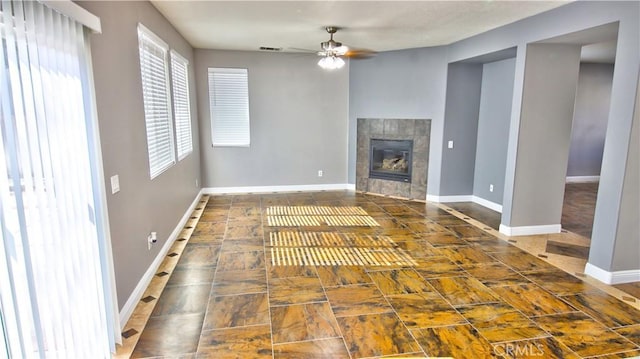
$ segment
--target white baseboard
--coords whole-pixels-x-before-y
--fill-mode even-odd
[[[480,205],[495,211],[502,213],[502,205],[492,202],[480,197],[473,195],[444,196],[427,195],[427,201],[439,203],[454,202],[472,202]]]
[[[213,187],[203,188],[203,194],[222,194],[245,193],[262,193],[285,192],[310,191],[342,190],[355,190],[355,184],[350,184],[347,183],[343,184],[326,184],[304,185],[290,185],[268,186],[253,186],[231,187]]]
[[[126,325],[136,306],[142,297],[158,268],[161,264],[169,250],[191,216],[192,213],[197,206],[204,191],[200,190],[196,197],[172,232],[154,260],[138,283],[134,290],[131,294],[120,312],[120,316],[121,330],[124,330]]]
[[[503,209],[502,205],[496,203],[485,199],[474,195],[472,200],[473,202],[500,213],[502,213],[502,209]]]
[[[427,194],[427,201],[439,203],[454,202],[472,202],[473,200],[473,196],[471,195],[462,195],[444,196],[440,196]]]
[[[634,270],[629,270],[610,272],[602,269],[587,262],[584,273],[604,283],[609,285],[634,282],[640,281],[640,269]]]
[[[599,182],[600,178],[600,176],[567,176],[566,179],[566,183],[582,183]]]
[[[526,226],[510,227],[500,223],[499,232],[508,236],[516,236],[535,235],[544,234],[561,233],[561,224],[546,225],[530,226]]]

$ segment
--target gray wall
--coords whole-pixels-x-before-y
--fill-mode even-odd
[[[482,64],[455,63],[449,64],[447,78],[446,100],[442,150],[442,162],[440,174],[440,196],[457,195],[469,195],[473,194],[478,122],[483,68]],[[454,148],[448,148],[448,141],[454,141]]]
[[[516,65],[505,182],[502,223],[508,226],[512,225],[511,216],[515,185],[521,109],[527,44],[613,22],[619,23],[615,64],[611,92],[610,104],[598,195],[595,214],[589,263],[607,271],[617,267],[613,261],[617,239],[616,234],[624,232],[629,223],[618,221],[622,200],[624,179],[627,172],[631,130],[640,60],[640,42],[637,37],[640,32],[640,6],[639,2],[579,1],[487,32],[452,44],[447,48],[449,61],[458,61],[517,46]],[[618,250],[635,254],[634,270],[639,268],[640,258],[635,247],[624,242]],[[528,212],[534,217],[536,208],[532,207]]]
[[[635,224],[631,221],[619,221],[620,210],[623,206],[623,199],[635,192],[624,188],[624,178],[630,169],[628,158],[638,161],[631,150],[632,121],[634,112],[634,103],[637,107],[634,95],[638,89],[638,77],[640,58],[640,42],[637,37],[640,32],[640,2],[631,3],[618,3],[614,9],[607,3],[607,9],[595,9],[604,13],[616,9],[615,14],[621,19],[619,29],[608,119],[598,193],[591,244],[593,249],[590,253],[589,263],[605,270],[616,270],[619,265],[614,254],[627,252],[630,256],[635,254],[635,260],[628,261],[629,269],[640,269],[640,255],[637,250],[639,244],[632,242],[638,238],[630,236],[624,239],[619,236],[624,233],[634,233]],[[634,198],[638,199],[636,190]]]
[[[640,43],[637,38],[640,31],[640,6],[639,2],[579,1],[487,32],[455,43],[448,47],[449,61],[458,61],[517,46],[517,54],[505,183],[502,223],[508,226],[512,225],[511,214],[516,186],[516,172],[521,109],[527,44],[614,22],[619,23],[615,64],[611,92],[610,104],[598,195],[595,214],[589,263],[607,271],[617,267],[614,261],[614,249],[636,254],[634,269],[639,269],[640,261],[636,248],[626,242],[616,249],[617,234],[626,231],[630,223],[618,221],[622,200],[624,179],[627,172],[632,122],[640,59]],[[536,210],[533,206],[528,212],[534,217]]]
[[[112,175],[119,175],[121,189],[119,193],[107,196],[107,201],[118,298],[120,310],[200,190],[195,185],[195,180],[200,178],[200,166],[196,99],[193,72],[193,49],[149,2],[99,2],[89,1],[78,4],[101,18],[103,33],[91,35],[91,42],[101,145],[106,184]],[[142,23],[190,61],[190,80],[193,144],[194,152],[154,179],[150,181],[139,60],[137,29],[138,21]],[[150,231],[157,231],[158,242],[151,250],[147,250],[147,237]]]
[[[582,63],[580,69],[572,128],[571,139],[567,176],[598,176],[600,173],[610,102],[611,88],[613,76],[613,64]]]
[[[349,67],[334,71],[325,71],[317,66],[317,56],[302,54],[281,54],[254,52],[203,50],[195,50],[195,69],[196,75],[203,175],[203,187],[273,186],[278,185],[347,184],[348,75]],[[212,147],[207,72],[209,67],[235,67],[248,69],[251,143],[250,148]],[[316,176],[319,169],[324,171],[324,177]]]
[[[386,118],[431,119],[431,137],[427,187],[427,193],[438,193],[440,185],[440,170],[442,151],[442,138],[447,68],[445,47],[434,47],[381,53],[372,59],[351,61],[349,77],[349,183],[355,183],[357,118]]]
[[[511,105],[515,72],[515,58],[503,60],[484,64],[482,74],[482,86],[479,113],[477,136],[477,142],[473,188],[473,195],[501,205],[503,200],[509,130],[511,114]],[[493,192],[489,191],[490,183],[494,186]]]
[[[636,103],[631,135],[631,142],[627,159],[627,166],[624,181],[620,211],[618,221],[618,226],[619,230],[616,234],[616,238],[611,267],[612,271],[632,270],[638,268],[640,252],[640,158],[640,89],[636,96]],[[594,248],[590,253],[596,252],[598,248]]]
[[[568,158],[574,104],[579,71],[580,45],[544,44],[530,44],[527,48],[527,59],[524,77],[523,100],[520,121],[513,202],[511,212],[511,226],[528,226],[560,224],[564,194],[566,169]]]

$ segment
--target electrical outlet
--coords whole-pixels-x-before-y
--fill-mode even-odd
[[[453,140],[449,140],[448,143],[448,147],[449,149],[453,149],[454,148],[454,144]]]
[[[493,192],[494,188],[493,184],[490,184],[489,189],[490,192]]]
[[[318,170],[318,177],[323,177],[323,170]]]
[[[148,248],[150,251],[152,246],[152,245],[156,243],[157,241],[157,232],[150,232],[150,233],[147,238]]]
[[[119,180],[119,176],[117,175],[113,175],[115,176],[111,176],[110,180],[111,184],[112,194],[114,194],[120,191]]]

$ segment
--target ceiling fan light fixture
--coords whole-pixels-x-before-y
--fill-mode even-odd
[[[321,48],[325,51],[331,51],[336,49],[342,46],[342,43],[334,41],[335,40],[328,40],[330,41],[321,42]]]
[[[326,70],[331,70],[338,69],[342,68],[345,64],[345,62],[342,58],[334,56],[327,56],[322,58],[318,61],[318,65],[322,68]]]
[[[334,51],[337,55],[341,56],[346,54],[349,50],[348,46],[342,45],[334,49]]]
[[[339,28],[334,26],[329,26],[325,28],[330,35],[330,39],[320,43],[322,51],[316,53],[322,58],[318,61],[318,65],[325,70],[333,70],[342,68],[345,64],[345,60],[341,57],[347,57],[362,58],[371,57],[374,52],[370,50],[351,50],[340,42],[334,40],[333,36]]]

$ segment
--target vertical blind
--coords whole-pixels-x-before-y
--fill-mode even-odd
[[[192,152],[192,144],[191,121],[189,93],[188,72],[188,61],[172,49],[171,53],[171,72],[172,86],[173,104],[175,123],[178,160],[182,159]]]
[[[208,72],[209,94],[211,120],[212,140],[213,146],[231,146],[246,147],[250,145],[250,129],[249,110],[248,87],[248,76],[247,69],[227,68],[209,68]]]
[[[104,205],[95,201],[95,176],[90,158],[91,148],[86,104],[92,102],[87,97],[87,52],[84,29],[81,25],[35,1],[4,1],[0,2],[0,207],[0,306],[9,355],[18,358],[46,357],[57,358],[110,358],[109,338],[103,277],[100,248],[101,235],[97,229],[97,206]]]
[[[138,27],[139,49],[141,72],[144,109],[150,170],[150,178],[154,178],[175,164],[175,152],[173,138],[169,85],[169,52],[167,44],[139,23]]]

